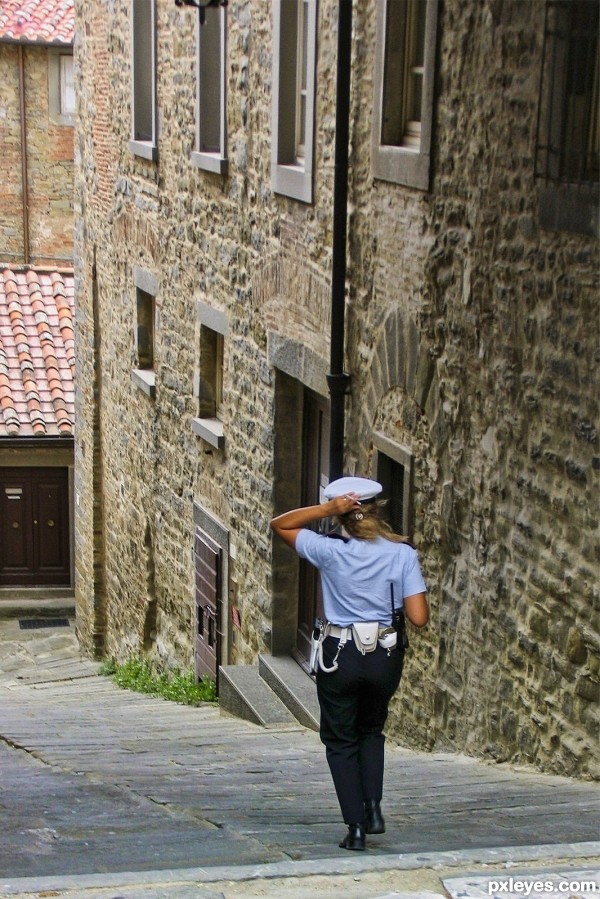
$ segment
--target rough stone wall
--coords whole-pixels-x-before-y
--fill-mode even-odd
[[[414,741],[536,763],[558,772],[598,772],[598,636],[595,618],[597,567],[593,536],[597,531],[597,423],[595,343],[598,244],[588,237],[540,230],[533,162],[543,31],[543,3],[444,3],[439,24],[439,93],[436,105],[433,192],[428,197],[368,180],[358,163],[354,173],[356,224],[353,234],[354,259],[361,259],[353,280],[354,368],[360,370],[362,403],[354,399],[350,440],[362,467],[372,425],[414,450],[416,461],[416,536],[431,589],[433,620],[423,652],[414,656],[406,672],[412,688],[399,696],[393,732],[405,738],[408,729]],[[418,330],[417,385],[389,377],[382,361],[391,357],[388,321],[394,307],[404,310],[400,347],[411,347],[407,318]],[[370,126],[366,113],[370,84],[357,73],[356,142],[367,144]]]
[[[440,15],[432,192],[424,193],[373,180],[370,169],[375,3],[355,5],[348,289],[348,368],[353,374],[347,426],[347,467],[371,473],[374,429],[413,451],[415,536],[430,589],[432,625],[415,636],[405,680],[390,717],[390,736],[415,746],[455,748],[578,774],[597,772],[594,744],[598,687],[597,638],[592,622],[595,448],[592,311],[598,247],[586,237],[540,231],[532,161],[541,52],[543,4],[446,0]],[[314,205],[274,196],[270,188],[271,46],[270,5],[231,0],[228,6],[228,176],[223,178],[192,168],[195,68],[194,14],[158,0],[159,163],[155,165],[130,155],[129,4],[90,2],[77,8],[81,81],[78,174],[78,309],[77,602],[83,643],[119,658],[143,650],[161,667],[192,664],[193,502],[199,503],[230,530],[230,567],[242,623],[229,660],[248,663],[271,647],[273,621],[269,519],[273,513],[274,371],[268,362],[268,333],[279,335],[314,360],[328,360],[337,3],[319,2]],[[198,300],[228,315],[222,410],[226,449],[217,451],[192,433],[191,420],[198,415]],[[135,264],[157,276],[156,397],[153,401],[134,385]],[[101,482],[103,519],[94,556],[91,534],[99,520],[92,493]],[[95,591],[100,557],[107,594],[102,605]],[[96,323],[91,282],[93,252],[97,271]],[[99,379],[102,400],[95,420],[93,386]],[[90,381],[94,356],[101,364]]]
[[[48,52],[45,47],[27,47],[23,49],[24,63],[25,107],[27,153],[29,225],[29,260],[25,260],[23,216],[23,186],[22,181],[18,46],[0,42],[0,144],[2,148],[0,160],[0,254],[4,261],[29,262],[38,265],[73,264],[73,155],[74,127],[52,123],[49,114],[48,77]]]
[[[2,242],[2,257],[23,261],[23,240],[21,186],[20,133],[18,91],[18,50],[15,46],[0,45],[0,143],[3,149],[0,159],[0,208],[2,212],[2,221],[0,233]]]
[[[327,356],[328,264],[317,264],[330,253],[330,212],[288,203],[270,192],[270,138],[264,124],[270,117],[270,8],[253,7],[251,19],[245,2],[228,6],[228,44],[230,56],[228,143],[229,175],[225,181],[190,167],[188,158],[194,142],[195,14],[159,3],[158,50],[159,162],[158,167],[129,155],[129,27],[126,4],[117,5],[109,23],[98,5],[79,11],[82,120],[88,115],[91,127],[80,129],[81,166],[78,190],[86,219],[79,249],[83,257],[96,245],[102,340],[106,399],[101,416],[104,452],[105,504],[110,510],[105,552],[107,563],[107,652],[122,655],[141,646],[147,592],[139,551],[148,528],[156,561],[155,580],[158,599],[156,654],[163,664],[190,663],[192,651],[190,539],[194,498],[230,527],[236,558],[231,570],[238,584],[242,629],[231,658],[249,661],[270,645],[271,602],[269,581],[272,456],[272,373],[267,362],[267,329],[281,330],[305,341],[309,325],[318,354]],[[197,299],[229,313],[230,329],[226,343],[223,417],[227,424],[225,454],[208,448],[191,432],[191,420],[198,412],[193,382],[198,366]],[[136,263],[159,275],[157,384],[154,404],[136,392],[130,380],[134,363],[132,266]],[[82,543],[90,526],[91,506],[80,517],[78,530]],[[81,317],[90,323],[89,290],[82,284]],[[93,574],[90,557],[80,580],[82,601]],[[79,410],[82,433],[91,428],[90,411],[83,401]],[[91,475],[85,462],[81,489],[91,489]],[[135,428],[135,439],[122,428],[124,418]],[[253,296],[254,273],[262,288]],[[105,117],[106,97],[110,97],[110,115]],[[332,206],[328,194],[319,207]]]

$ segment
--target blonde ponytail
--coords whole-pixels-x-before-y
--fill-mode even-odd
[[[363,503],[360,510],[354,510],[336,519],[350,537],[357,539],[370,541],[381,537],[395,543],[405,543],[409,542],[407,537],[396,534],[389,525],[381,516],[381,509],[388,503],[384,499]]]

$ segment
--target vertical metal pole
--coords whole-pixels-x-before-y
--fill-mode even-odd
[[[28,190],[27,149],[25,88],[24,71],[23,45],[19,43],[18,48],[19,88],[20,118],[21,160],[22,196],[23,253],[24,264],[29,264],[30,258],[29,235]]]
[[[352,0],[339,0],[336,117],[335,162],[333,228],[332,280],[330,372],[327,378],[330,394],[330,443],[329,476],[332,481],[343,473],[344,444],[345,395],[348,390],[350,377],[344,370],[345,328],[345,303],[348,173],[352,13]]]
[[[94,243],[92,250],[91,290],[93,325],[93,351],[94,364],[93,385],[94,397],[92,415],[92,498],[93,580],[93,629],[92,634],[94,658],[101,658],[104,654],[107,626],[106,571],[106,525],[104,501],[104,465],[102,423],[103,404],[102,399],[103,381],[101,317],[96,258],[97,249]]]

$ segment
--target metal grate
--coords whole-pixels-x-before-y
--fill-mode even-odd
[[[25,619],[19,620],[19,625],[20,629],[40,629],[45,628],[68,627],[70,626],[68,618],[48,618],[46,619]]]
[[[547,182],[575,185],[588,185],[599,181],[598,73],[599,69],[599,9],[597,0],[547,0],[542,69],[542,82],[537,127],[535,176]]]

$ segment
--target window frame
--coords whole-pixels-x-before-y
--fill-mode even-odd
[[[226,175],[228,170],[227,147],[227,100],[226,77],[227,43],[226,8],[220,6],[206,9],[204,13],[205,20],[203,25],[200,21],[200,16],[197,17],[196,64],[195,147],[190,156],[190,161],[195,167],[221,175]],[[203,102],[204,91],[202,85],[202,35],[208,33],[204,30],[210,16],[219,17],[219,47],[217,64],[219,79],[219,110],[218,114],[219,146],[216,151],[201,150],[203,122],[209,114]],[[209,84],[209,90],[214,88],[214,84]]]
[[[158,291],[158,279],[153,273],[139,266],[133,266],[133,282],[136,300],[135,313],[134,343],[136,359],[136,366],[132,371],[132,379],[136,386],[151,398],[155,398],[156,372],[156,347],[157,313],[156,298]],[[139,305],[142,294],[151,300],[152,346],[152,363],[151,367],[141,365],[139,358],[139,340],[138,331]]]
[[[414,532],[414,455],[409,448],[393,441],[380,432],[374,432],[373,437],[374,456],[373,464],[377,480],[381,480],[380,473],[380,460],[382,456],[403,469],[403,487],[401,516],[402,520],[402,528],[401,535],[410,538]]]
[[[131,137],[128,143],[129,150],[134,155],[154,162],[158,160],[157,135],[157,96],[156,73],[156,42],[157,38],[156,19],[156,0],[131,0],[130,8],[131,12],[130,32],[131,48]],[[141,76],[139,70],[144,48],[140,48],[141,38],[136,36],[136,9],[138,15],[145,5],[149,10],[149,20],[143,22],[150,34],[144,34],[145,42],[150,48],[149,58],[144,65],[144,71],[149,83],[149,98],[145,98],[150,107],[150,122],[144,122],[151,135],[146,140],[135,135],[138,128],[137,113],[141,104]]]
[[[429,190],[430,178],[437,35],[438,0],[417,0],[426,4],[425,20],[424,52],[419,145],[415,147],[407,144],[397,145],[382,143],[382,134],[385,72],[386,68],[386,39],[388,3],[400,0],[378,0],[374,86],[373,122],[371,143],[372,159],[372,174],[375,179],[393,182],[425,191]],[[402,95],[398,99],[399,105],[404,105],[407,88],[403,82]],[[402,0],[407,5],[415,0]]]
[[[273,0],[273,50],[271,179],[274,192],[309,204],[313,201],[314,125],[316,78],[317,10],[317,0]],[[300,102],[298,93],[299,73],[298,46],[300,39],[298,25],[302,20],[300,8],[306,17],[306,99],[303,123],[305,139],[303,157],[298,155],[298,132],[302,130],[298,118]],[[295,18],[285,14],[294,4]],[[295,46],[294,52],[289,52],[290,46]]]
[[[71,113],[63,111],[62,104],[61,59],[64,57],[69,56],[73,59],[72,47],[63,49],[51,48],[48,51],[48,107],[49,119],[53,124],[72,127],[75,125],[76,115],[75,109]]]
[[[74,78],[74,59],[73,54],[60,53],[59,58],[59,81],[60,103],[60,115],[73,118],[76,113],[76,102]],[[65,73],[65,63],[70,60],[70,78]],[[72,106],[68,106],[67,97],[69,90],[72,94]]]
[[[600,196],[600,180],[572,177],[562,169],[568,147],[565,130],[569,115],[568,104],[576,94],[568,92],[569,77],[573,72],[569,44],[574,38],[565,17],[572,8],[554,0],[546,0],[544,30],[544,43],[535,147],[535,176],[539,190],[539,209],[540,225],[543,229],[572,232],[598,237],[597,207]],[[598,91],[598,68],[600,64],[597,32],[595,47],[590,40],[591,59],[596,68],[592,81],[589,106],[592,116],[594,91]],[[591,133],[594,127],[587,123]]]
[[[224,426],[221,418],[223,393],[225,339],[228,333],[229,324],[227,315],[203,302],[197,301],[197,318],[198,324],[197,345],[199,349],[197,375],[195,379],[194,393],[198,401],[198,409],[200,413],[200,396],[202,387],[203,371],[201,343],[202,344],[202,328],[213,332],[216,336],[217,355],[220,360],[220,371],[215,371],[213,381],[213,390],[217,397],[215,412],[214,416],[197,416],[192,419],[192,431],[201,438],[217,449],[223,449],[225,442]]]
[[[223,378],[224,344],[223,334],[204,324],[200,324],[200,363],[199,386],[199,418],[219,419],[223,398]],[[202,405],[208,402],[202,396],[202,389],[204,381],[208,383],[211,389],[212,398],[209,402],[210,411],[202,411]]]
[[[297,30],[296,84],[295,99],[295,163],[303,166],[306,153],[306,119],[308,76],[308,29],[309,23],[308,0],[299,0],[298,5]],[[306,43],[304,38],[306,33]]]

